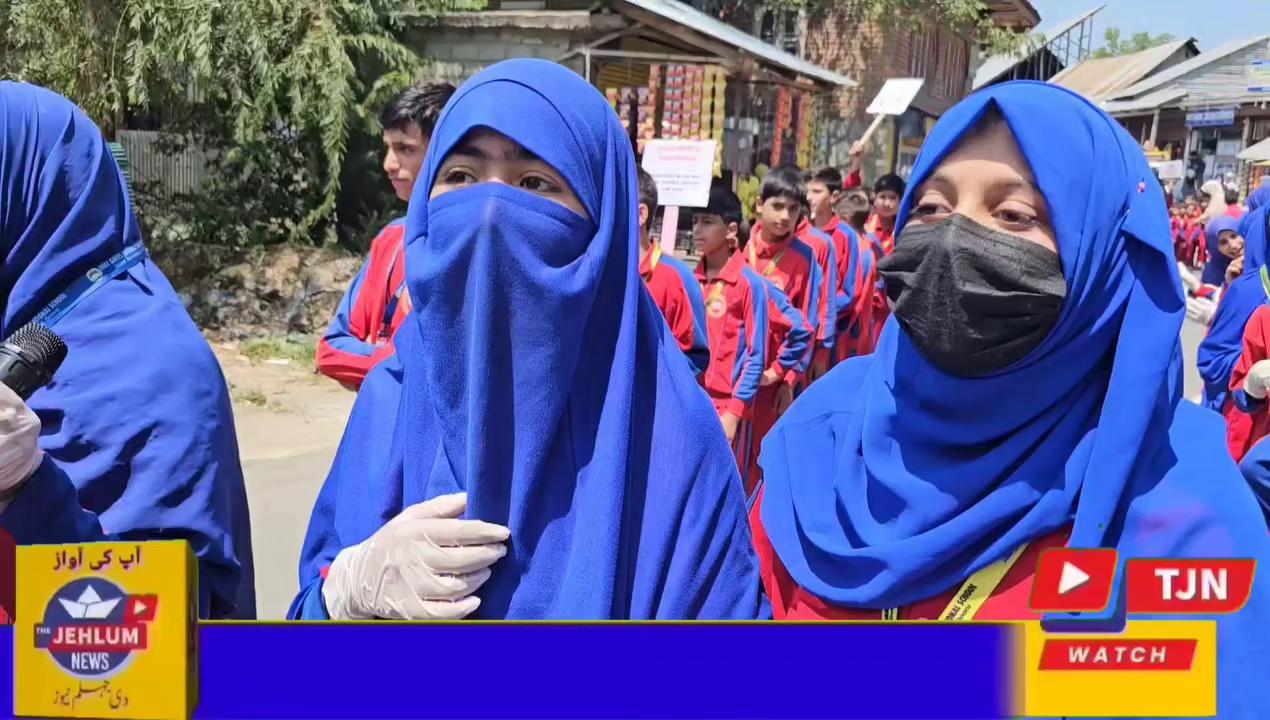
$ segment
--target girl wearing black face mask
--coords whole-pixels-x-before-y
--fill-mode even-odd
[[[1079,96],[1051,85],[1021,82],[998,85],[964,100],[941,119],[924,146],[898,214],[896,252],[880,265],[894,311],[874,354],[842,363],[801,396],[767,437],[760,459],[765,482],[751,518],[766,587],[777,619],[1033,619],[1029,601],[1039,552],[1053,546],[1116,548],[1120,557],[1236,555],[1270,560],[1270,544],[1255,501],[1223,449],[1220,419],[1180,399],[1180,328],[1186,309],[1176,274],[1166,211],[1141,149],[1111,118]],[[1270,698],[1253,685],[1270,658],[1270,643],[1250,623],[1270,615],[1270,593],[1256,586],[1244,612],[1219,619],[1219,659],[1220,717],[1270,713]]]

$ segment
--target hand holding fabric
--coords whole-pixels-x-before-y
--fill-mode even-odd
[[[1270,360],[1261,360],[1252,365],[1245,378],[1244,385],[1245,394],[1258,399],[1264,399],[1270,386]]]
[[[490,566],[505,555],[509,529],[483,521],[459,519],[466,507],[466,492],[441,496],[406,508],[367,540],[341,551],[332,563],[321,591],[331,619],[339,620],[392,619],[399,620],[456,620],[473,613],[481,602],[474,594],[490,577]]]
[[[1232,261],[1227,268],[1225,274],[1225,282],[1229,283],[1242,274],[1244,263],[1244,259],[1242,255]]]
[[[1187,317],[1208,326],[1216,312],[1217,304],[1210,299],[1188,296],[1186,300]]]
[[[0,512],[7,508],[15,492],[39,466],[44,454],[38,445],[41,428],[41,423],[38,417],[17,394],[5,385],[0,384]]]

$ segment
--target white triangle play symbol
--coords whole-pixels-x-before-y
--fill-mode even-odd
[[[141,615],[147,608],[143,601],[136,599],[134,607],[134,614]],[[1061,589],[1059,593],[1063,592]]]
[[[1064,562],[1061,572],[1058,588],[1058,592],[1061,596],[1085,584],[1090,580],[1090,576],[1079,568],[1070,562]]]

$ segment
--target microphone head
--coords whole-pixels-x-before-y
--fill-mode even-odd
[[[36,322],[30,322],[13,333],[4,343],[14,347],[31,362],[50,376],[55,373],[67,356],[68,350],[63,340],[48,328]]]

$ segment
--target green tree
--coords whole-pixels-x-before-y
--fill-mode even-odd
[[[172,143],[193,143],[214,153],[214,176],[206,189],[177,208],[151,208],[150,215],[177,213],[174,223],[198,241],[234,246],[289,240],[328,242],[348,220],[337,213],[349,147],[365,146],[374,129],[374,112],[387,96],[407,84],[423,62],[404,40],[412,24],[454,6],[449,0],[0,0],[0,74],[50,87],[78,102],[111,137],[131,117],[158,123]]]
[[[792,10],[803,10],[813,17],[829,9],[835,10],[846,24],[854,26],[881,19],[918,24],[925,20],[952,27],[974,29],[981,43],[992,53],[1015,51],[1021,49],[1028,41],[1027,33],[1000,28],[993,21],[984,0],[696,0],[693,4],[704,7],[705,11],[739,27],[748,28],[758,11],[768,8],[782,8]]]
[[[1121,40],[1121,31],[1117,28],[1108,28],[1104,33],[1104,45],[1092,53],[1092,57],[1097,58],[1113,57],[1135,53],[1173,41],[1175,36],[1165,33],[1154,36],[1147,32],[1136,32],[1126,41]]]

